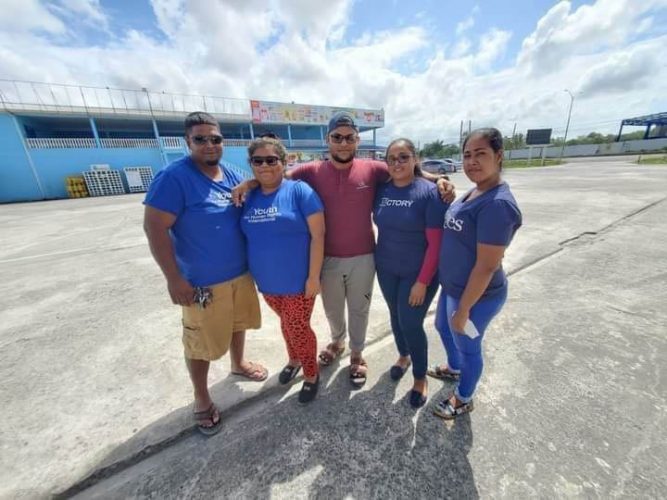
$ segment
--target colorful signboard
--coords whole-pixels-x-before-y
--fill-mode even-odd
[[[372,110],[304,105],[251,100],[251,111],[253,123],[262,124],[280,123],[326,125],[333,114],[339,111],[346,111],[353,115],[360,127],[384,127],[384,110]]]

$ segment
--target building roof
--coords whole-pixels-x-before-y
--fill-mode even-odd
[[[622,124],[623,126],[627,125],[632,126],[639,126],[662,125],[667,125],[667,112],[658,113],[631,118],[623,119]]]

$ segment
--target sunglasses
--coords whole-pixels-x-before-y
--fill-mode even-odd
[[[276,156],[253,156],[249,159],[252,166],[259,167],[266,163],[270,167],[276,166],[280,162],[280,158]]]
[[[401,153],[396,157],[390,156],[386,158],[386,163],[389,165],[402,164],[406,164],[412,157],[412,155],[405,153]]]
[[[352,144],[356,142],[357,135],[355,134],[344,135],[338,134],[331,134],[330,137],[333,143],[337,144],[341,144],[344,140],[347,144]]]
[[[223,141],[223,137],[220,135],[208,135],[210,136],[202,135],[196,135],[192,137],[192,142],[197,145],[203,145],[209,142],[213,145],[220,145]]]

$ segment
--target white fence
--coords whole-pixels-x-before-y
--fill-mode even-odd
[[[31,149],[64,149],[75,148],[79,149],[84,148],[94,148],[98,147],[94,138],[27,138],[26,143],[27,147]]]
[[[100,141],[103,148],[130,148],[128,149],[137,148],[158,148],[158,143],[157,139],[143,138],[104,138]]]
[[[595,144],[575,145],[565,146],[563,153],[563,157],[579,157],[592,156],[615,155],[630,153],[637,153],[657,151],[667,147],[667,138],[627,141],[604,144]],[[529,149],[512,150],[505,151],[505,159],[524,159],[530,156],[534,158],[542,157],[544,151],[546,158],[557,158],[561,156],[561,146],[547,146],[545,147],[534,147],[531,154]]]

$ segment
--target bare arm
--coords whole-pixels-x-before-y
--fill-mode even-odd
[[[162,271],[167,281],[168,290],[173,304],[188,305],[193,304],[194,289],[181,275],[176,262],[172,241],[169,235],[169,231],[177,218],[172,214],[146,205],[144,216],[144,230],[147,237],[152,255]]]
[[[460,333],[464,331],[465,324],[469,317],[470,310],[477,302],[483,294],[491,280],[494,273],[500,266],[505,250],[505,246],[483,244],[477,243],[477,255],[476,262],[469,277],[457,310],[452,320],[452,329],[456,332]]]
[[[320,276],[324,258],[324,246],[325,224],[324,215],[322,211],[308,216],[307,221],[311,238],[310,249],[310,258],[309,273],[305,288],[305,294],[306,298],[316,297],[320,290]]]

